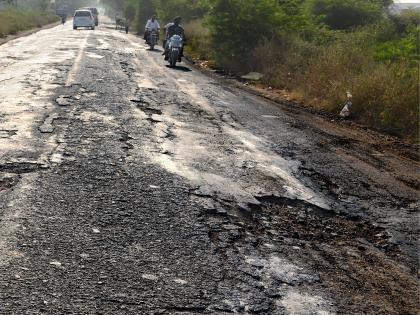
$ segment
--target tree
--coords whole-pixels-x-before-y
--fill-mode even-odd
[[[136,22],[136,28],[138,33],[142,33],[143,32],[148,19],[154,14],[156,13],[156,8],[153,0],[137,0],[138,2]]]
[[[379,5],[380,6],[384,8],[387,8],[392,5],[394,1],[392,0],[367,0],[369,1]]]
[[[402,11],[402,12],[398,14],[390,15],[390,18],[393,23],[395,27],[397,32],[399,35],[407,33],[415,29],[419,29],[420,27],[420,11],[416,10],[413,10],[407,9]]]
[[[180,15],[184,21],[189,21],[198,19],[203,17],[207,10],[206,6],[204,1],[200,0],[156,0],[155,3],[159,17],[160,20],[165,22],[172,21],[174,17]]]
[[[136,7],[134,3],[133,2],[135,1],[125,2],[124,12],[124,16],[127,20],[131,22],[135,20],[136,16]]]
[[[308,12],[314,16],[319,18],[319,20],[331,28],[338,30],[345,30],[353,27],[362,26],[378,21],[382,17],[383,9],[379,3],[386,3],[385,1],[379,0],[308,0],[307,7]]]
[[[303,13],[302,6],[303,0],[208,0],[210,10],[208,14],[207,24],[211,31],[211,42],[214,48],[214,54],[219,64],[223,66],[227,65],[235,70],[244,70],[244,64],[246,64],[254,48],[260,44],[264,39],[269,39],[278,38],[278,35],[286,32],[297,33],[301,31],[306,27],[307,19]]]
[[[39,0],[38,2],[38,6],[41,11],[46,11],[48,9],[50,1],[48,0]]]

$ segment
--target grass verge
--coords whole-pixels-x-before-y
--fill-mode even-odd
[[[44,12],[23,10],[13,9],[8,9],[0,12],[0,38],[5,37],[9,35],[14,35],[19,32],[35,28],[38,28],[48,24],[53,23],[59,20],[58,16],[51,12]]]

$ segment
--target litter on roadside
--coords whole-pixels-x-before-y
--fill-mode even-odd
[[[351,109],[353,104],[352,103],[352,94],[349,92],[347,92],[347,101],[344,106],[340,113],[340,116],[344,118],[345,118],[349,117],[351,113]]]

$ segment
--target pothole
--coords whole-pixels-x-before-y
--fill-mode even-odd
[[[19,179],[18,175],[14,174],[4,173],[0,173],[0,192],[11,188],[17,184]]]
[[[148,114],[151,114],[162,115],[162,110],[159,109],[151,106],[149,101],[144,99],[132,99],[131,102],[136,103],[139,108],[143,111]]]
[[[41,133],[52,133],[54,130],[54,121],[58,119],[59,118],[58,114],[52,114],[47,117],[42,125],[38,128]]]
[[[66,95],[62,95],[60,96],[56,99],[56,103],[60,106],[67,106],[71,105],[71,103],[69,99],[72,97],[67,95]]]
[[[122,148],[122,149],[126,151],[134,149],[134,146],[128,141],[133,140],[135,140],[127,133],[122,133],[121,137],[118,140],[123,143]]]
[[[17,130],[0,130],[0,138],[10,138],[15,135],[17,134]]]
[[[48,165],[39,163],[23,162],[11,162],[13,163],[8,163],[0,165],[0,172],[10,173],[17,174],[22,174],[36,172],[44,169],[48,169],[49,167]]]
[[[153,114],[151,115],[147,118],[145,119],[151,122],[152,123],[159,123],[163,122],[163,119],[158,116],[160,115]]]

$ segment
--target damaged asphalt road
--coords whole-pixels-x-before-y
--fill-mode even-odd
[[[272,103],[237,89],[222,80],[205,76],[188,65],[177,69],[168,69],[162,61],[161,51],[149,52],[140,38],[121,33],[103,24],[97,31],[74,31],[67,25],[44,30],[30,36],[12,41],[0,48],[0,314],[414,314],[418,313],[418,199],[419,179],[417,158],[400,154],[396,145],[381,145],[382,136],[326,121],[303,111]]]

